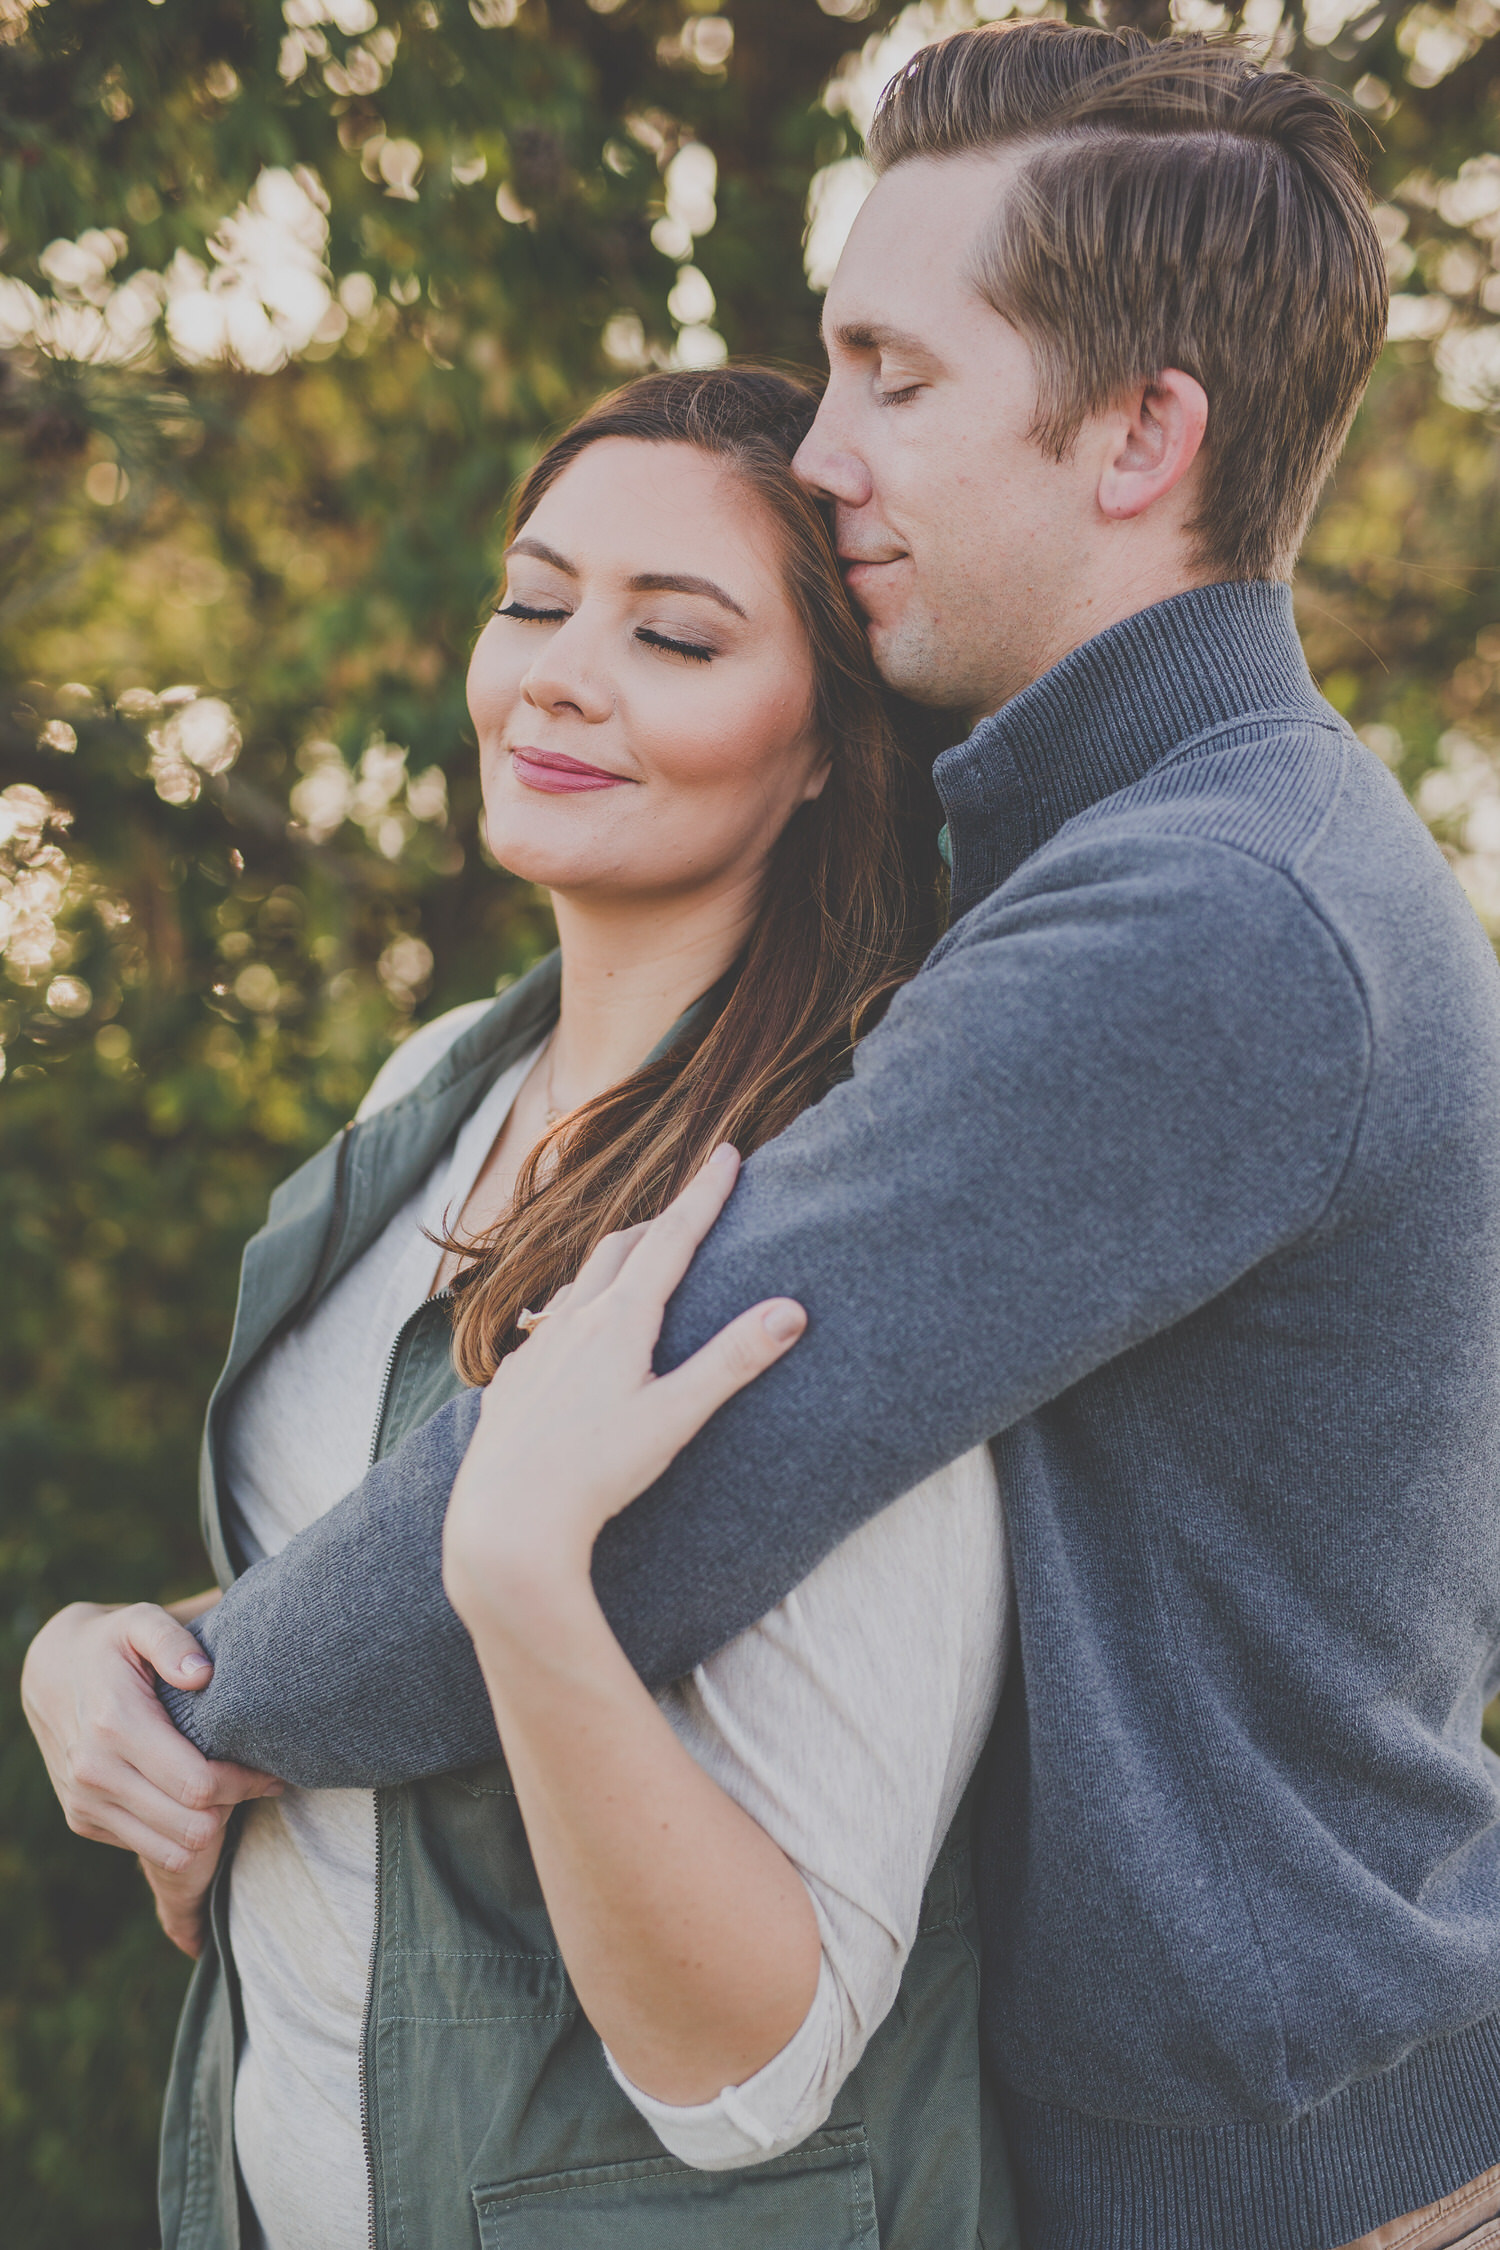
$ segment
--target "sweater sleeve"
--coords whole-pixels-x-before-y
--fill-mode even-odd
[[[246,1569],[191,1627],[215,1665],[207,1687],[188,1692],[158,1678],[156,1691],[179,1729],[207,1756],[244,1763],[302,1787],[373,1787],[442,1772],[496,1757],[500,1748],[489,1699],[467,1632],[447,1601],[441,1582],[441,1536],[448,1497],[478,1416],[481,1392],[463,1392],[371,1469],[356,1489],[276,1552]]]
[[[1289,875],[1229,846],[1079,823],[962,920],[857,1051],[853,1075],[752,1158],[667,1313],[657,1363],[675,1366],[746,1305],[776,1293],[799,1297],[811,1319],[798,1348],[722,1409],[647,1493],[606,1527],[595,1550],[594,1579],[615,1632],[648,1685],[683,1676],[769,1611],[859,1524],[928,1475],[1202,1304],[1325,1217],[1354,1142],[1372,1054],[1364,994],[1337,940]],[[339,1542],[330,1518],[313,1583],[293,1582],[295,1541],[256,1601],[290,1603],[300,1627],[267,1640],[265,1613],[231,1643],[229,1596],[218,1651],[210,1612],[204,1642],[232,1672],[220,1710],[242,1693],[241,1668],[270,1644],[287,1658],[260,1698],[279,1700],[305,1769],[353,1781],[340,1732],[357,1707],[366,1738],[413,1739],[407,1697],[430,1699],[422,1725],[444,1748],[396,1779],[466,1761],[454,1712],[472,1706],[473,1652],[459,1659],[441,1586],[439,1541],[447,1495],[419,1477],[384,1543]],[[388,1667],[389,1635],[359,1630],[387,1614],[398,1585],[403,1664]],[[203,1699],[173,1696],[174,1716],[208,1748],[189,1707]],[[450,1461],[434,1452],[413,1465],[451,1481]],[[322,1651],[336,1642],[351,1671],[333,1678]],[[216,1754],[247,1756],[226,1728]]]

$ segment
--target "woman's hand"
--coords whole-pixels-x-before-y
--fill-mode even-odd
[[[720,1406],[787,1352],[806,1327],[804,1310],[788,1298],[769,1300],[743,1313],[676,1370],[657,1378],[651,1363],[666,1305],[732,1191],[740,1164],[736,1151],[723,1146],[657,1220],[607,1238],[594,1250],[572,1287],[561,1292],[525,1344],[505,1360],[485,1396],[478,1426],[453,1491],[444,1536],[444,1586],[458,1614],[474,1633],[482,1623],[501,1626],[515,1603],[530,1607],[538,1586],[587,1577],[594,1543],[603,1525],[650,1485]]]
[[[180,1872],[168,1873],[143,1859],[138,1862],[155,1899],[158,1921],[167,1938],[190,1959],[197,1960],[203,1949],[206,1933],[206,1913],[208,1894],[222,1853],[223,1831],[203,1850],[193,1854]]]
[[[452,1497],[445,1531],[444,1586],[474,1640],[549,1915],[582,2008],[634,2084],[670,2103],[699,2102],[752,2075],[794,2035],[817,1991],[822,1943],[809,1891],[789,1859],[692,1759],[622,1653],[595,1598],[588,1567],[597,1531],[653,1480],[720,1405],[788,1350],[807,1324],[801,1307],[783,1298],[752,1307],[671,1374],[655,1377],[651,1361],[666,1304],[734,1186],[739,1158],[721,1149],[659,1219],[602,1243],[529,1340],[505,1361],[491,1386]]]
[[[229,1811],[242,1800],[281,1793],[281,1782],[245,1767],[207,1760],[178,1732],[154,1691],[156,1675],[185,1690],[206,1686],[213,1669],[197,1640],[171,1612],[146,1603],[110,1608],[76,1602],[55,1615],[30,1644],[20,1683],[25,1714],[44,1756],[51,1779],[73,1833],[136,1852],[148,1866],[174,1876],[186,1874],[210,1849],[216,1857]],[[181,1605],[195,1613],[209,1602]]]

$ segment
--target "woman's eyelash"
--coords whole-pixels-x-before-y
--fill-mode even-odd
[[[650,646],[670,651],[697,662],[709,662],[715,653],[711,647],[672,638],[647,627],[639,627],[636,634],[637,639]]]
[[[915,383],[893,390],[881,392],[879,396],[879,405],[886,406],[904,404],[916,395],[923,386],[919,383]]]
[[[715,653],[711,647],[673,638],[647,627],[637,628],[637,639],[650,646],[662,649],[696,662],[709,662]],[[513,600],[496,608],[495,615],[525,622],[563,620],[570,614],[565,609],[536,607]]]

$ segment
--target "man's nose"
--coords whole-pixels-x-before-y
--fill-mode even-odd
[[[872,482],[868,469],[858,455],[842,442],[826,398],[792,462],[796,477],[816,493],[849,508],[864,506],[872,496]]]

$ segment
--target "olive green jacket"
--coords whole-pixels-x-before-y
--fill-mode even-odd
[[[946,1841],[924,1897],[921,1925],[895,2005],[841,2091],[826,2125],[789,2154],[733,2172],[698,2173],[667,2154],[611,2077],[598,2038],[580,2012],[550,1927],[506,1767],[500,1761],[376,1791],[377,1909],[360,2074],[370,2185],[371,2250],[911,2250],[1018,2250],[1007,2165],[978,2057],[979,1982],[967,1804]],[[203,1451],[203,1533],[222,1583],[236,1574],[225,1523],[220,1465],[225,1412],[234,1388],[266,1343],[304,1315],[398,1210],[500,1073],[535,1044],[557,1012],[555,958],[505,994],[409,1096],[349,1128],[277,1190],[266,1226],[247,1247],[229,1357],[210,1404]],[[230,1849],[211,1898],[209,1938],[189,1989],[174,2055],[163,2124],[161,2202],[163,2250],[236,2250],[244,2238],[231,2109],[241,2014],[227,1928]],[[456,1391],[445,1303],[431,1299],[406,1323],[391,1357],[372,1452],[383,1455]]]

